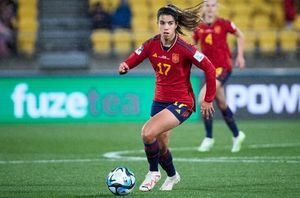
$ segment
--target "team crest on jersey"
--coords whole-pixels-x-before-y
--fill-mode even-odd
[[[143,46],[140,46],[139,48],[135,50],[135,52],[138,56],[139,55],[141,54],[143,50]]]
[[[214,26],[214,30],[216,34],[220,34],[221,32],[221,27],[220,26],[216,26],[215,28]]]
[[[157,56],[158,58],[157,53],[155,53],[151,56],[157,58]]]
[[[180,60],[179,55],[180,54],[174,53],[172,55],[172,62],[176,64],[179,63]]]

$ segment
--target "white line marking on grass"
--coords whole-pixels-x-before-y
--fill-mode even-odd
[[[146,157],[132,156],[127,156],[130,155],[140,154],[144,153],[144,150],[126,150],[122,151],[109,152],[102,155],[105,158],[95,158],[79,159],[81,158],[68,159],[30,160],[0,160],[0,165],[23,164],[51,164],[74,163],[86,163],[106,161],[146,161]],[[174,161],[180,162],[199,163],[296,163],[300,163],[300,156],[251,156],[229,157],[224,157],[215,157],[193,158],[174,158]],[[275,148],[300,146],[300,143],[294,143],[288,144],[275,144],[253,145],[245,146],[245,148],[253,149],[264,148]],[[198,147],[184,147],[180,148],[171,148],[171,150],[176,151],[195,151]]]
[[[276,156],[246,156],[244,157],[216,157],[194,158],[174,158],[173,161],[184,162],[207,163],[263,163],[300,163],[300,156],[284,156],[280,157]],[[131,161],[137,161],[146,160],[146,157],[126,156],[122,155],[136,154],[145,152],[142,150],[126,150],[124,151],[118,151],[105,153],[103,156],[106,158],[114,160]],[[276,148],[300,146],[300,143],[288,143],[284,144],[274,144],[254,145],[250,145],[247,147],[251,149],[266,148]],[[197,150],[197,147],[184,147],[182,148],[171,148],[172,152],[173,151]]]
[[[300,146],[300,143],[285,143],[281,144],[270,144],[254,145],[249,145],[246,147],[254,149],[259,148],[275,148],[290,147],[296,147]]]
[[[273,156],[251,156],[247,157],[215,157],[193,158],[173,158],[173,160],[178,162],[207,163],[300,163],[300,156],[285,156],[281,157]],[[145,157],[123,156],[121,155],[124,154],[133,153],[132,151],[128,152],[124,151],[119,151],[121,152],[113,152],[105,153],[103,156],[114,161],[145,161],[146,159]],[[136,153],[137,153],[141,150],[137,150]]]
[[[193,163],[294,163],[296,164],[300,163],[300,156],[287,156],[280,158],[281,157],[263,156],[254,156],[252,157],[224,157],[202,158],[174,158],[174,161],[178,162]],[[16,160],[0,161],[0,165],[24,164],[54,164],[77,163],[86,163],[106,161],[146,161],[146,157],[132,157],[120,156],[117,158],[110,158],[102,159],[104,158],[94,159],[74,159],[62,160],[64,159],[56,160],[55,159],[49,160]]]
[[[5,161],[1,160],[0,162],[0,166],[2,164],[51,164],[68,163],[78,163],[93,162],[102,161],[106,159],[51,159],[49,160],[9,160]]]
[[[173,158],[173,161],[179,162],[192,163],[300,163],[300,156],[286,156],[282,157],[268,156],[254,156],[250,157],[215,157],[195,158]],[[107,158],[113,161],[146,161],[146,157],[140,157],[124,156],[116,155],[116,152],[112,152],[108,153],[103,157],[111,157],[113,156],[117,158]]]

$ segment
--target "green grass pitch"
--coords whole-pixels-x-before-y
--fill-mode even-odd
[[[36,124],[0,125],[0,197],[113,197],[105,185],[105,178],[109,171],[116,166],[127,166],[136,174],[137,184],[130,197],[219,197],[300,197],[300,122],[296,120],[292,121],[243,121],[238,123],[240,129],[244,131],[247,136],[241,152],[234,154],[230,152],[232,137],[226,125],[221,120],[214,123],[216,144],[211,153],[200,153],[195,150],[204,136],[202,123],[187,122],[173,131],[170,142],[170,146],[173,150],[173,156],[175,165],[183,180],[170,192],[162,192],[158,190],[166,176],[164,172],[157,186],[151,192],[143,193],[138,191],[138,187],[147,171],[147,164],[141,151],[143,147],[140,137],[140,129],[144,123],[84,124]],[[107,152],[112,157],[119,157],[118,159],[106,158]]]

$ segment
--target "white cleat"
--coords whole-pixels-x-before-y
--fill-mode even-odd
[[[237,137],[233,138],[233,145],[231,151],[233,153],[239,152],[241,148],[242,144],[246,137],[246,135],[241,131],[239,131],[239,135]]]
[[[206,152],[211,151],[209,150],[213,147],[214,143],[214,139],[212,138],[205,137],[202,142],[200,146],[198,147],[198,151],[201,152]]]
[[[144,181],[142,183],[139,188],[140,191],[145,192],[149,191],[154,188],[154,187],[159,180],[160,180],[161,176],[160,172],[158,171],[149,171],[146,176]]]
[[[160,190],[164,191],[168,191],[172,190],[174,185],[180,182],[180,176],[177,171],[175,175],[171,177],[167,177],[165,181],[160,188]]]

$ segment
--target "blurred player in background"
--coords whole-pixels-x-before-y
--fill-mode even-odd
[[[234,152],[239,152],[241,148],[241,145],[245,138],[245,134],[241,131],[239,131],[234,119],[233,114],[226,102],[224,87],[224,85],[230,76],[232,71],[231,53],[227,43],[227,34],[230,33],[237,37],[237,56],[235,64],[241,69],[245,67],[244,52],[244,38],[243,34],[231,21],[220,18],[217,15],[217,10],[218,4],[217,0],[205,0],[203,21],[195,31],[194,30],[193,38],[196,44],[199,43],[203,54],[207,56],[212,62],[216,68],[216,75],[217,79],[216,81],[217,91],[215,99],[218,107],[221,111],[224,119],[233,134],[233,143],[231,151]],[[213,134],[213,119],[203,117],[206,132],[206,136],[202,142],[198,149],[201,152],[207,152],[212,148],[214,143]],[[207,88],[205,83],[199,94],[199,100],[202,101]]]
[[[119,74],[125,74],[129,70],[135,67],[148,57],[156,74],[156,83],[154,100],[152,104],[151,117],[143,126],[141,135],[149,165],[149,171],[139,188],[140,191],[150,191],[160,179],[161,175],[158,166],[159,163],[166,172],[168,176],[159,190],[172,190],[174,184],[180,182],[180,177],[173,164],[172,156],[168,146],[171,129],[179,125],[189,118],[192,112],[195,111],[195,99],[190,80],[190,76],[192,63],[205,72],[207,89],[201,102],[201,112],[204,117],[212,117],[214,112],[212,102],[214,99],[216,91],[216,84],[215,69],[209,59],[191,45],[187,43],[178,36],[183,33],[181,28],[185,28],[190,31],[198,27],[201,20],[201,15],[202,3],[194,7],[182,10],[172,4],[159,9],[157,15],[157,21],[159,29],[159,34],[145,42],[141,47],[137,49],[123,62],[119,65]]]

